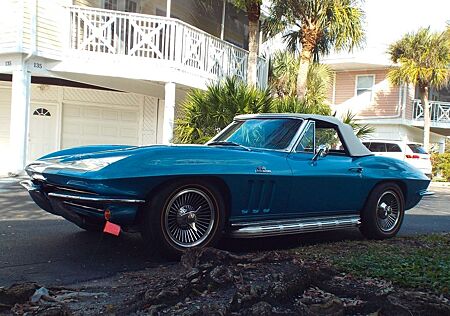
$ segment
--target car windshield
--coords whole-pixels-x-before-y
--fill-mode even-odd
[[[282,119],[250,119],[235,122],[227,128],[227,130],[214,140],[213,144],[228,143],[232,143],[247,147],[280,150],[288,147],[303,121],[299,119],[290,119],[284,118]]]
[[[427,154],[426,150],[419,144],[408,144],[408,146],[412,151],[413,153],[420,154]]]

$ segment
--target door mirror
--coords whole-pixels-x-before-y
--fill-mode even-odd
[[[324,157],[328,154],[329,150],[329,146],[327,145],[319,145],[314,156],[313,155],[312,161],[317,161],[319,158]]]

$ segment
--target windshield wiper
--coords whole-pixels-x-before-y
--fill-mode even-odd
[[[240,147],[248,151],[251,151],[251,149],[247,147],[242,145],[235,142],[227,141],[214,141],[209,143],[206,145],[211,146],[219,145],[222,146],[233,146]]]

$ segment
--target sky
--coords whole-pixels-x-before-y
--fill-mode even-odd
[[[441,31],[445,29],[446,22],[450,20],[450,0],[362,0],[362,7],[365,12],[366,16],[365,20],[366,44],[362,51],[370,50],[378,53],[385,52],[389,44],[401,38],[405,33],[414,32],[420,27],[426,27],[430,26],[433,31]],[[283,45],[274,43],[276,49],[282,49]],[[266,8],[270,5],[270,0],[266,0],[264,4]]]
[[[426,27],[430,26],[432,30],[441,31],[446,27],[446,21],[450,21],[450,0],[364,0],[363,8],[366,13],[366,29],[367,47],[385,46],[401,38],[403,34],[410,32],[415,31],[420,27]]]

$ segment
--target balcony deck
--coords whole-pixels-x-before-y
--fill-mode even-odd
[[[164,17],[75,6],[67,7],[70,17],[69,36],[67,50],[67,55],[73,58],[85,59],[106,58],[114,57],[115,61],[121,61],[133,64],[137,63],[143,66],[148,65],[154,65],[160,70],[166,67],[188,74],[200,77],[207,81],[216,80],[229,76],[236,76],[246,81],[247,73],[248,52],[232,44],[228,43],[177,19]],[[267,85],[267,77],[268,69],[267,62],[259,57],[257,71],[257,85],[264,89]]]
[[[78,6],[63,6],[64,0],[40,1],[36,11],[35,24],[31,20],[31,8],[21,1],[14,0],[2,15],[4,19],[1,25],[8,26],[0,36],[0,72],[9,73],[21,65],[24,54],[29,55],[28,68],[35,76],[52,76],[120,90],[127,88],[140,86],[138,94],[156,85],[160,91],[163,82],[173,82],[185,88],[205,88],[210,81],[216,81],[229,76],[235,76],[245,81],[247,77],[248,51],[215,37],[182,21],[172,18]],[[257,86],[263,88],[267,87],[268,63],[263,58],[259,58],[257,66]]]
[[[450,102],[433,101],[429,101],[430,106],[431,126],[433,128],[439,129],[440,132],[446,135],[450,135]],[[422,127],[424,120],[424,113],[422,104],[420,99],[415,99],[413,102],[413,125]]]

